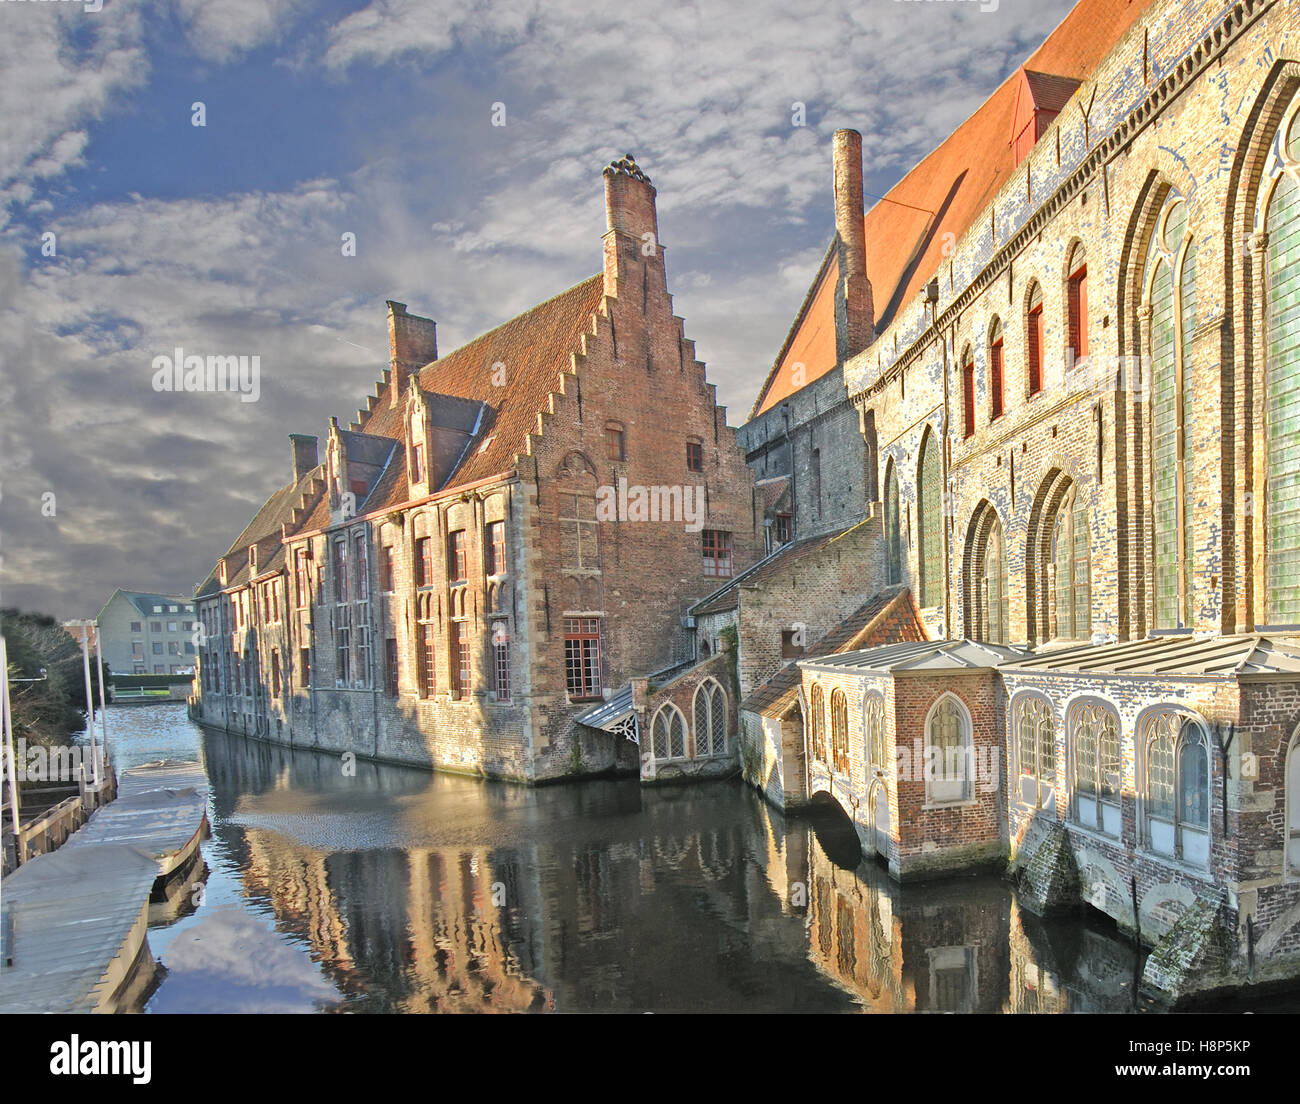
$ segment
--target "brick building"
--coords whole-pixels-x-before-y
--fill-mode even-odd
[[[363,756],[527,781],[638,767],[639,716],[607,716],[608,728],[574,721],[631,691],[631,679],[688,665],[696,658],[684,618],[690,605],[763,554],[762,512],[745,459],[669,296],[652,183],[629,156],[603,170],[607,219],[603,271],[443,357],[438,355],[435,323],[389,302],[390,365],[349,428],[331,422],[322,463],[316,437],[293,435],[293,479],[271,497],[198,590],[197,607],[206,634],[193,709],[198,720],[224,729]],[[671,731],[664,760],[734,762],[734,692],[717,681],[705,689],[706,739]]]
[[[1007,658],[980,671],[915,680],[905,701],[885,650],[798,661],[798,705],[778,731],[752,732],[741,718],[741,759],[769,756],[782,779],[780,800],[837,800],[871,852],[881,836],[875,793],[884,793],[891,871],[907,877],[908,840],[919,833],[940,854],[993,843],[992,823],[926,832],[927,810],[908,810],[897,761],[869,770],[870,700],[883,700],[895,742],[1002,750],[999,830],[1027,906],[1042,912],[1090,904],[1154,946],[1144,981],[1162,995],[1294,977],[1300,969],[1300,320],[1300,9],[1279,0],[1082,0],[1043,45],[961,126],[864,215],[858,137],[841,131],[834,147],[836,236],[741,436],[758,479],[788,479],[796,542],[842,507],[814,490],[829,467],[867,496],[860,509],[882,532],[860,575],[910,592],[931,647],[1003,649]],[[846,749],[834,743],[828,683],[841,676]],[[771,774],[746,775],[772,796]],[[838,446],[855,422],[859,441]]]

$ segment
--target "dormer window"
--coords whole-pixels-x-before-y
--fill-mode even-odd
[[[1022,69],[1015,108],[1013,115],[1010,140],[1016,165],[1020,164],[1047,130],[1078,87],[1080,82],[1071,78]]]

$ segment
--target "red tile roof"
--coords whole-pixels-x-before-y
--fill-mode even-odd
[[[539,415],[548,408],[549,395],[561,390],[561,375],[571,368],[573,353],[581,351],[581,335],[593,331],[593,316],[603,301],[603,274],[597,274],[475,339],[419,370],[419,383],[435,403],[439,394],[485,403],[489,413],[441,489],[464,485],[512,469],[515,456],[526,452],[528,435],[538,431]],[[290,533],[312,532],[329,525],[329,507],[325,494],[305,495],[324,474],[321,465],[298,482],[281,487],[268,499],[226,554],[243,562],[229,576],[227,586],[248,582],[247,547],[265,540],[259,574],[280,567],[285,561],[278,534],[287,522]],[[380,477],[358,510],[362,514],[392,508],[408,500],[404,449],[394,449]],[[392,409],[386,387],[380,387],[381,395],[365,415],[360,433],[397,440],[403,433],[402,407]],[[222,589],[216,567],[198,589],[203,595]],[[505,387],[493,382],[497,364],[504,365]],[[307,511],[295,521],[294,507]],[[349,434],[350,440],[363,440],[358,434]]]
[[[603,275],[597,274],[475,339],[421,369],[417,378],[423,391],[482,402],[489,408],[488,418],[441,489],[464,485],[512,469],[515,456],[526,453],[528,435],[538,431],[539,414],[548,408],[548,396],[561,390],[561,374],[570,370],[572,353],[579,352],[582,334],[592,332],[592,318],[603,301]],[[398,450],[383,477],[362,507],[366,512],[395,506],[408,499],[404,450]],[[402,436],[402,409],[392,409],[385,391],[360,428],[364,433],[398,438]],[[494,384],[497,364],[504,365],[505,387]]]
[[[944,237],[951,232],[958,241],[997,194],[1015,165],[1009,134],[1023,77],[1019,68],[961,126],[905,176],[865,214],[867,276],[872,284],[877,326],[890,321],[901,303],[921,290],[940,266]],[[1059,99],[1063,80],[1086,80],[1153,0],[1081,0],[1023,66],[1038,76],[1051,74],[1052,88],[1040,80],[1034,90]],[[751,418],[766,411],[799,389],[792,378],[796,362],[804,363],[804,386],[836,368],[833,289],[839,278],[833,247],[754,405]]]

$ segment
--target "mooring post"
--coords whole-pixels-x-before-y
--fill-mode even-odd
[[[1140,949],[1141,943],[1140,920],[1140,915],[1137,892],[1136,880],[1136,876],[1131,876],[1131,891],[1133,908],[1135,925],[1135,940]]]

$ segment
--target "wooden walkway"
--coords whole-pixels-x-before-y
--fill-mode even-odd
[[[57,851],[30,860],[4,879],[2,900],[5,961],[0,961],[0,1013],[119,1011],[125,1008],[153,976],[153,959],[147,943],[148,905],[157,885],[195,859],[206,826],[207,780],[200,764],[165,761],[122,772],[117,800],[102,808]]]

